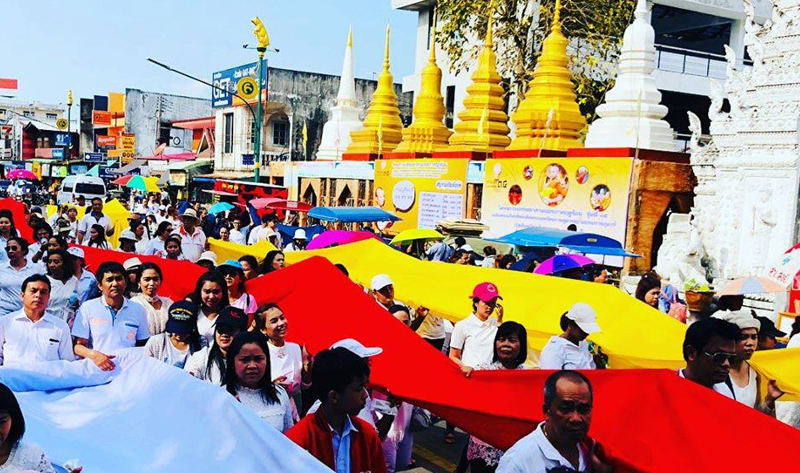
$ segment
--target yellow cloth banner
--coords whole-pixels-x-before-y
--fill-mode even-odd
[[[118,239],[121,232],[130,227],[129,223],[130,213],[116,198],[104,204],[103,212],[111,221],[114,228],[114,233],[111,237],[107,237],[107,241],[112,248],[119,248]],[[79,221],[83,218],[86,212],[86,208],[67,203],[68,207],[76,208],[78,212],[77,217]],[[53,205],[48,205],[46,210],[48,218],[57,212],[57,207]]]
[[[751,366],[759,372],[765,380],[777,380],[779,388],[786,394],[780,398],[780,401],[800,401],[800,348],[792,348],[790,349],[782,349],[762,351],[757,351],[753,356],[750,361]],[[762,387],[767,385],[762,382]]]
[[[82,219],[86,211],[86,207],[80,207],[76,205],[69,203],[71,204],[63,204],[68,206],[77,210],[77,218],[78,220]],[[48,219],[54,215],[57,211],[57,206],[53,205],[49,205],[46,207],[47,215]]]
[[[227,242],[214,238],[208,238],[210,250],[217,254],[217,263],[221,264],[228,259],[237,260],[242,256],[249,254],[255,256],[259,262],[265,257],[268,252],[277,249],[268,241],[261,241],[254,245],[242,245],[235,243]]]

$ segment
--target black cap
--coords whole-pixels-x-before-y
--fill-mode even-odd
[[[769,318],[761,316],[754,316],[760,322],[761,326],[759,332],[759,336],[765,336],[779,338],[785,337],[787,334],[777,329],[774,323]]]
[[[188,301],[177,301],[171,305],[168,314],[168,319],[164,330],[169,333],[180,334],[189,334],[194,330],[199,310],[197,305]]]
[[[248,317],[243,310],[232,306],[225,306],[220,312],[215,323],[217,327],[222,326],[237,328],[241,331],[247,330]]]

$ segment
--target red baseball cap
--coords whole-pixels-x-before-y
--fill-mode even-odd
[[[492,283],[488,282],[484,282],[479,284],[473,289],[472,298],[477,298],[484,302],[489,302],[495,299],[503,299],[499,294],[497,287]]]

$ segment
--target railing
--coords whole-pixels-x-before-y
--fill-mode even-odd
[[[657,54],[656,59],[656,67],[660,70],[690,75],[720,79],[726,79],[726,74],[727,62],[724,56],[716,54],[679,48],[663,45],[656,45]],[[745,67],[752,67],[752,60],[744,60]]]

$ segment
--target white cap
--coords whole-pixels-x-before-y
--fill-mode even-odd
[[[761,327],[761,323],[758,319],[754,318],[749,310],[742,309],[737,311],[718,311],[712,315],[713,317],[733,323],[741,330],[753,328],[760,332]]]
[[[585,303],[575,303],[566,314],[567,318],[575,322],[581,330],[588,334],[596,333],[602,331],[597,323],[597,315],[594,309],[589,305]]]
[[[74,257],[78,258],[85,259],[85,255],[84,250],[78,247],[69,247],[67,250],[68,253]]]
[[[203,260],[212,262],[216,267],[217,263],[217,255],[212,251],[206,251],[202,253],[197,261],[203,261]]]
[[[133,257],[126,260],[123,264],[124,270],[129,271],[137,267],[142,265],[142,261],[137,257]]]
[[[300,240],[307,240],[307,238],[306,233],[304,229],[297,229],[294,234],[293,239]]]
[[[393,285],[393,281],[388,275],[384,274],[379,274],[374,276],[371,282],[371,290],[378,291],[390,285]]]
[[[166,206],[162,205],[161,204],[158,208],[159,211],[165,211],[167,210]]]
[[[466,252],[470,252],[475,253],[475,250],[468,244],[466,244],[459,248],[460,249]]]
[[[134,233],[129,229],[124,229],[120,234],[119,238],[120,240],[124,239],[136,242],[138,240],[137,239]]]
[[[383,349],[379,347],[366,347],[356,340],[351,338],[347,338],[334,343],[329,349],[344,348],[348,350],[362,358],[368,358],[382,353]]]

